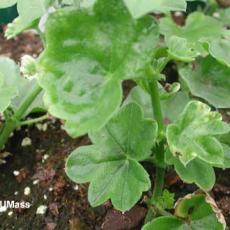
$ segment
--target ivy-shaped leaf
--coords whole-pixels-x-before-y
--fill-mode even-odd
[[[166,43],[169,47],[169,54],[174,58],[185,62],[192,61],[195,57],[200,55],[205,57],[209,52],[207,48],[205,48],[205,44],[213,41],[221,37],[224,32],[224,28],[222,22],[219,21],[209,16],[205,16],[202,12],[196,12],[189,15],[186,21],[186,25],[182,27],[175,24],[175,22],[170,18],[165,18],[161,19],[160,24],[160,30],[161,34],[165,36]],[[183,49],[176,45],[176,44],[180,39],[181,43],[185,49]],[[180,38],[177,41],[176,38]]]
[[[66,129],[70,135],[76,137],[84,134],[90,131],[98,130],[105,125],[118,109],[122,100],[121,81],[127,79],[136,79],[145,76],[145,72],[146,66],[150,64],[153,51],[158,40],[158,32],[156,26],[151,17],[146,17],[137,21],[132,19],[127,10],[122,0],[98,0],[92,9],[73,10],[65,9],[59,10],[50,16],[47,23],[46,36],[47,45],[45,50],[40,59],[39,65],[41,71],[40,84],[45,91],[45,102],[49,109],[50,113],[59,118],[66,120]]]
[[[17,8],[19,16],[11,23],[9,24],[7,29],[5,35],[8,39],[13,37],[17,35],[25,30],[38,24],[38,21],[42,15],[43,16],[47,11],[47,9],[51,1],[52,0],[34,0],[29,2],[29,4],[28,5],[28,0],[17,0]]]
[[[138,161],[141,161],[147,158],[151,153],[151,148],[153,147],[157,134],[157,124],[151,120],[144,119],[140,108],[136,103],[131,103],[121,109],[119,113],[113,118],[109,122],[103,129],[90,135],[93,145],[81,147],[71,153],[66,163],[66,173],[74,182],[81,183],[90,182],[89,191],[89,200],[92,206],[97,206],[105,202],[106,200],[110,199],[117,210],[125,211],[129,209],[140,199],[142,192],[146,191],[150,188],[151,184],[148,174]]]
[[[217,207],[213,199],[209,195],[200,193],[194,194],[190,194],[179,200],[176,205],[175,210],[175,216],[166,216],[157,218],[145,225],[142,230],[181,230],[196,230],[200,229],[205,230],[223,230],[227,227],[223,216],[221,212]]]
[[[133,17],[136,18],[138,18],[148,13],[153,12],[162,13],[166,13],[172,11],[186,11],[186,1],[184,0],[170,1],[172,0],[130,0],[124,0],[124,1]]]
[[[222,146],[215,136],[227,133],[230,131],[230,126],[222,121],[221,115],[217,112],[211,112],[209,107],[201,102],[195,101],[190,101],[186,107],[183,112],[175,123],[168,126],[166,134],[170,150],[174,156],[178,156],[180,160],[185,166],[191,161],[196,158],[198,158],[210,164],[222,164],[224,159],[224,151]]]
[[[212,165],[208,164],[208,163],[197,158],[191,161],[185,166],[182,164],[178,157],[173,156],[170,152],[171,151],[167,151],[165,155],[166,160],[167,164],[172,165],[174,165],[174,168],[177,173],[180,177],[185,183],[194,183],[200,188],[204,190],[208,191],[212,189],[215,183],[215,173]]]
[[[195,64],[195,68],[191,65],[180,69],[180,75],[190,90],[193,95],[204,99],[212,105],[218,108],[230,108],[230,69],[220,64],[213,58],[209,56],[209,57],[200,60]]]

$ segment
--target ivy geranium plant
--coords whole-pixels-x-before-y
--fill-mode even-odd
[[[6,36],[10,38],[27,29],[36,29],[44,42],[44,51],[30,67],[36,75],[37,86],[33,92],[24,102],[28,107],[42,90],[44,97],[44,103],[49,113],[65,121],[65,129],[73,138],[87,134],[91,141],[91,145],[79,147],[71,153],[66,162],[66,172],[69,178],[77,183],[89,183],[88,199],[92,206],[98,206],[110,199],[115,209],[125,212],[133,207],[142,197],[143,193],[149,191],[153,186],[153,191],[145,202],[149,209],[143,230],[156,229],[225,229],[226,225],[223,216],[208,193],[215,184],[215,168],[230,168],[229,124],[223,121],[218,109],[229,109],[230,75],[230,34],[223,18],[227,16],[221,10],[220,18],[214,18],[209,13],[195,12],[188,15],[184,26],[176,25],[171,16],[170,11],[185,11],[189,1],[182,0],[176,1],[166,0],[150,1],[118,0],[70,1],[34,1],[32,6],[39,10],[33,15],[28,13],[29,6],[22,0],[14,1],[3,1],[0,6],[5,7],[17,3],[19,17],[6,29]],[[199,191],[178,200],[174,208],[176,212],[168,212],[173,209],[174,196],[164,188],[165,170],[173,167],[183,182],[190,184],[194,183]],[[0,74],[0,84],[1,89],[0,110],[8,118],[8,111],[12,106],[12,99],[19,93],[13,84],[7,82],[15,73]],[[20,107],[5,124],[0,133],[0,149],[5,144],[6,140],[15,127],[12,122],[22,117],[22,108]],[[175,64],[180,77],[178,81],[171,84],[165,84],[164,70],[167,64],[172,62]],[[125,98],[121,84],[126,80],[132,80],[136,84]],[[149,162],[155,166],[157,172],[151,176],[145,168],[143,162]],[[217,7],[213,2],[206,1],[207,6],[211,5]],[[41,26],[41,20],[45,26],[44,34]],[[165,16],[154,17],[158,13]]]

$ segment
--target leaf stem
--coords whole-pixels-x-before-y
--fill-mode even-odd
[[[6,109],[3,113],[5,120],[9,120],[11,115],[8,109]]]
[[[161,108],[160,96],[159,92],[158,83],[157,79],[153,79],[149,84],[149,88],[151,93],[151,99],[153,110],[154,116],[158,124],[158,129],[159,135],[162,135],[163,130],[164,132],[164,127],[163,114]]]
[[[40,86],[36,85],[32,91],[31,92],[31,93],[20,106],[19,108],[11,118],[7,120],[3,127],[2,131],[0,135],[0,150],[3,148],[7,140],[13,131],[13,130],[19,126],[20,126],[20,121],[25,114],[27,110],[32,103],[42,90],[42,89]]]
[[[154,74],[149,82],[149,87],[152,104],[153,113],[156,120],[158,124],[158,136],[160,139],[160,141],[156,149],[156,156],[157,162],[164,164],[164,142],[162,139],[162,137],[164,133],[165,125],[164,127],[163,115],[161,107],[160,95],[159,90],[158,83],[157,74]],[[153,195],[151,199],[151,203],[152,203],[158,199],[161,195],[163,190],[164,185],[164,181],[165,169],[162,167],[156,166],[156,175],[155,179]],[[154,73],[153,70],[152,73]],[[151,210],[148,211],[151,212]]]
[[[30,125],[43,121],[48,119],[50,117],[48,116],[50,115],[46,114],[42,116],[34,119],[31,119],[20,122],[20,126]]]

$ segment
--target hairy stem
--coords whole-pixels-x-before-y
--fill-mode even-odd
[[[25,114],[27,110],[32,103],[35,99],[40,93],[42,89],[41,88],[40,86],[36,85],[32,91],[31,93],[20,106],[19,108],[11,118],[6,121],[0,134],[0,150],[3,148],[7,140],[11,134],[14,130],[16,128],[20,125],[20,121]]]

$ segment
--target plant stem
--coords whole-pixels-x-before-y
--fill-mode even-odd
[[[31,93],[25,100],[21,105],[14,115],[17,120],[20,121],[23,116],[26,112],[29,107],[35,99],[40,93],[42,90],[42,88],[38,85],[36,85],[32,91],[31,92]]]
[[[153,76],[153,79],[150,80],[149,85],[150,94],[152,103],[153,113],[156,120],[158,124],[158,136],[161,138],[164,131],[164,126],[163,115],[161,107],[160,95],[159,91],[158,84],[157,76]],[[165,169],[161,167],[157,166],[156,169],[156,174],[154,186],[154,189],[152,197],[150,200],[149,208],[145,219],[145,223],[146,223],[152,219],[157,213],[162,214],[163,211],[164,213],[164,210],[159,210],[161,211],[160,213],[158,209],[156,214],[152,210],[155,206],[153,207],[154,204],[161,195],[163,190],[164,185],[164,181]],[[164,141],[160,141],[156,149],[156,158],[157,162],[162,163],[162,161],[164,165]]]
[[[151,94],[151,98],[153,110],[154,116],[158,124],[158,130],[160,136],[163,131],[164,131],[164,125],[163,116],[161,108],[160,96],[159,92],[158,83],[156,79],[153,79],[149,84],[149,86]]]
[[[9,120],[11,115],[11,114],[7,108],[3,113],[5,120]]]
[[[40,86],[36,85],[32,91],[31,93],[20,106],[18,110],[15,113],[4,125],[2,131],[0,135],[0,150],[3,148],[7,140],[15,128],[16,128],[20,125],[20,121],[26,112],[29,107],[42,90]]]
[[[164,130],[164,124],[162,111],[161,106],[160,95],[158,86],[158,82],[156,76],[153,76],[153,80],[149,82],[149,87],[151,95],[151,98],[154,116],[158,124],[158,132],[160,139]],[[160,167],[156,167],[156,175],[154,189],[153,196],[151,200],[157,200],[157,199],[162,193],[164,182],[165,169]],[[165,142],[161,141],[157,149],[156,157],[159,162],[164,162],[164,143]]]
[[[46,115],[33,119],[31,119],[20,122],[20,126],[28,125],[32,125],[32,124],[40,122],[45,120],[49,118],[49,115],[48,114],[44,114]]]
[[[155,182],[153,194],[151,200],[152,201],[157,200],[157,198],[161,196],[163,190],[164,184],[165,169],[163,168],[157,167],[156,169],[156,173]]]

